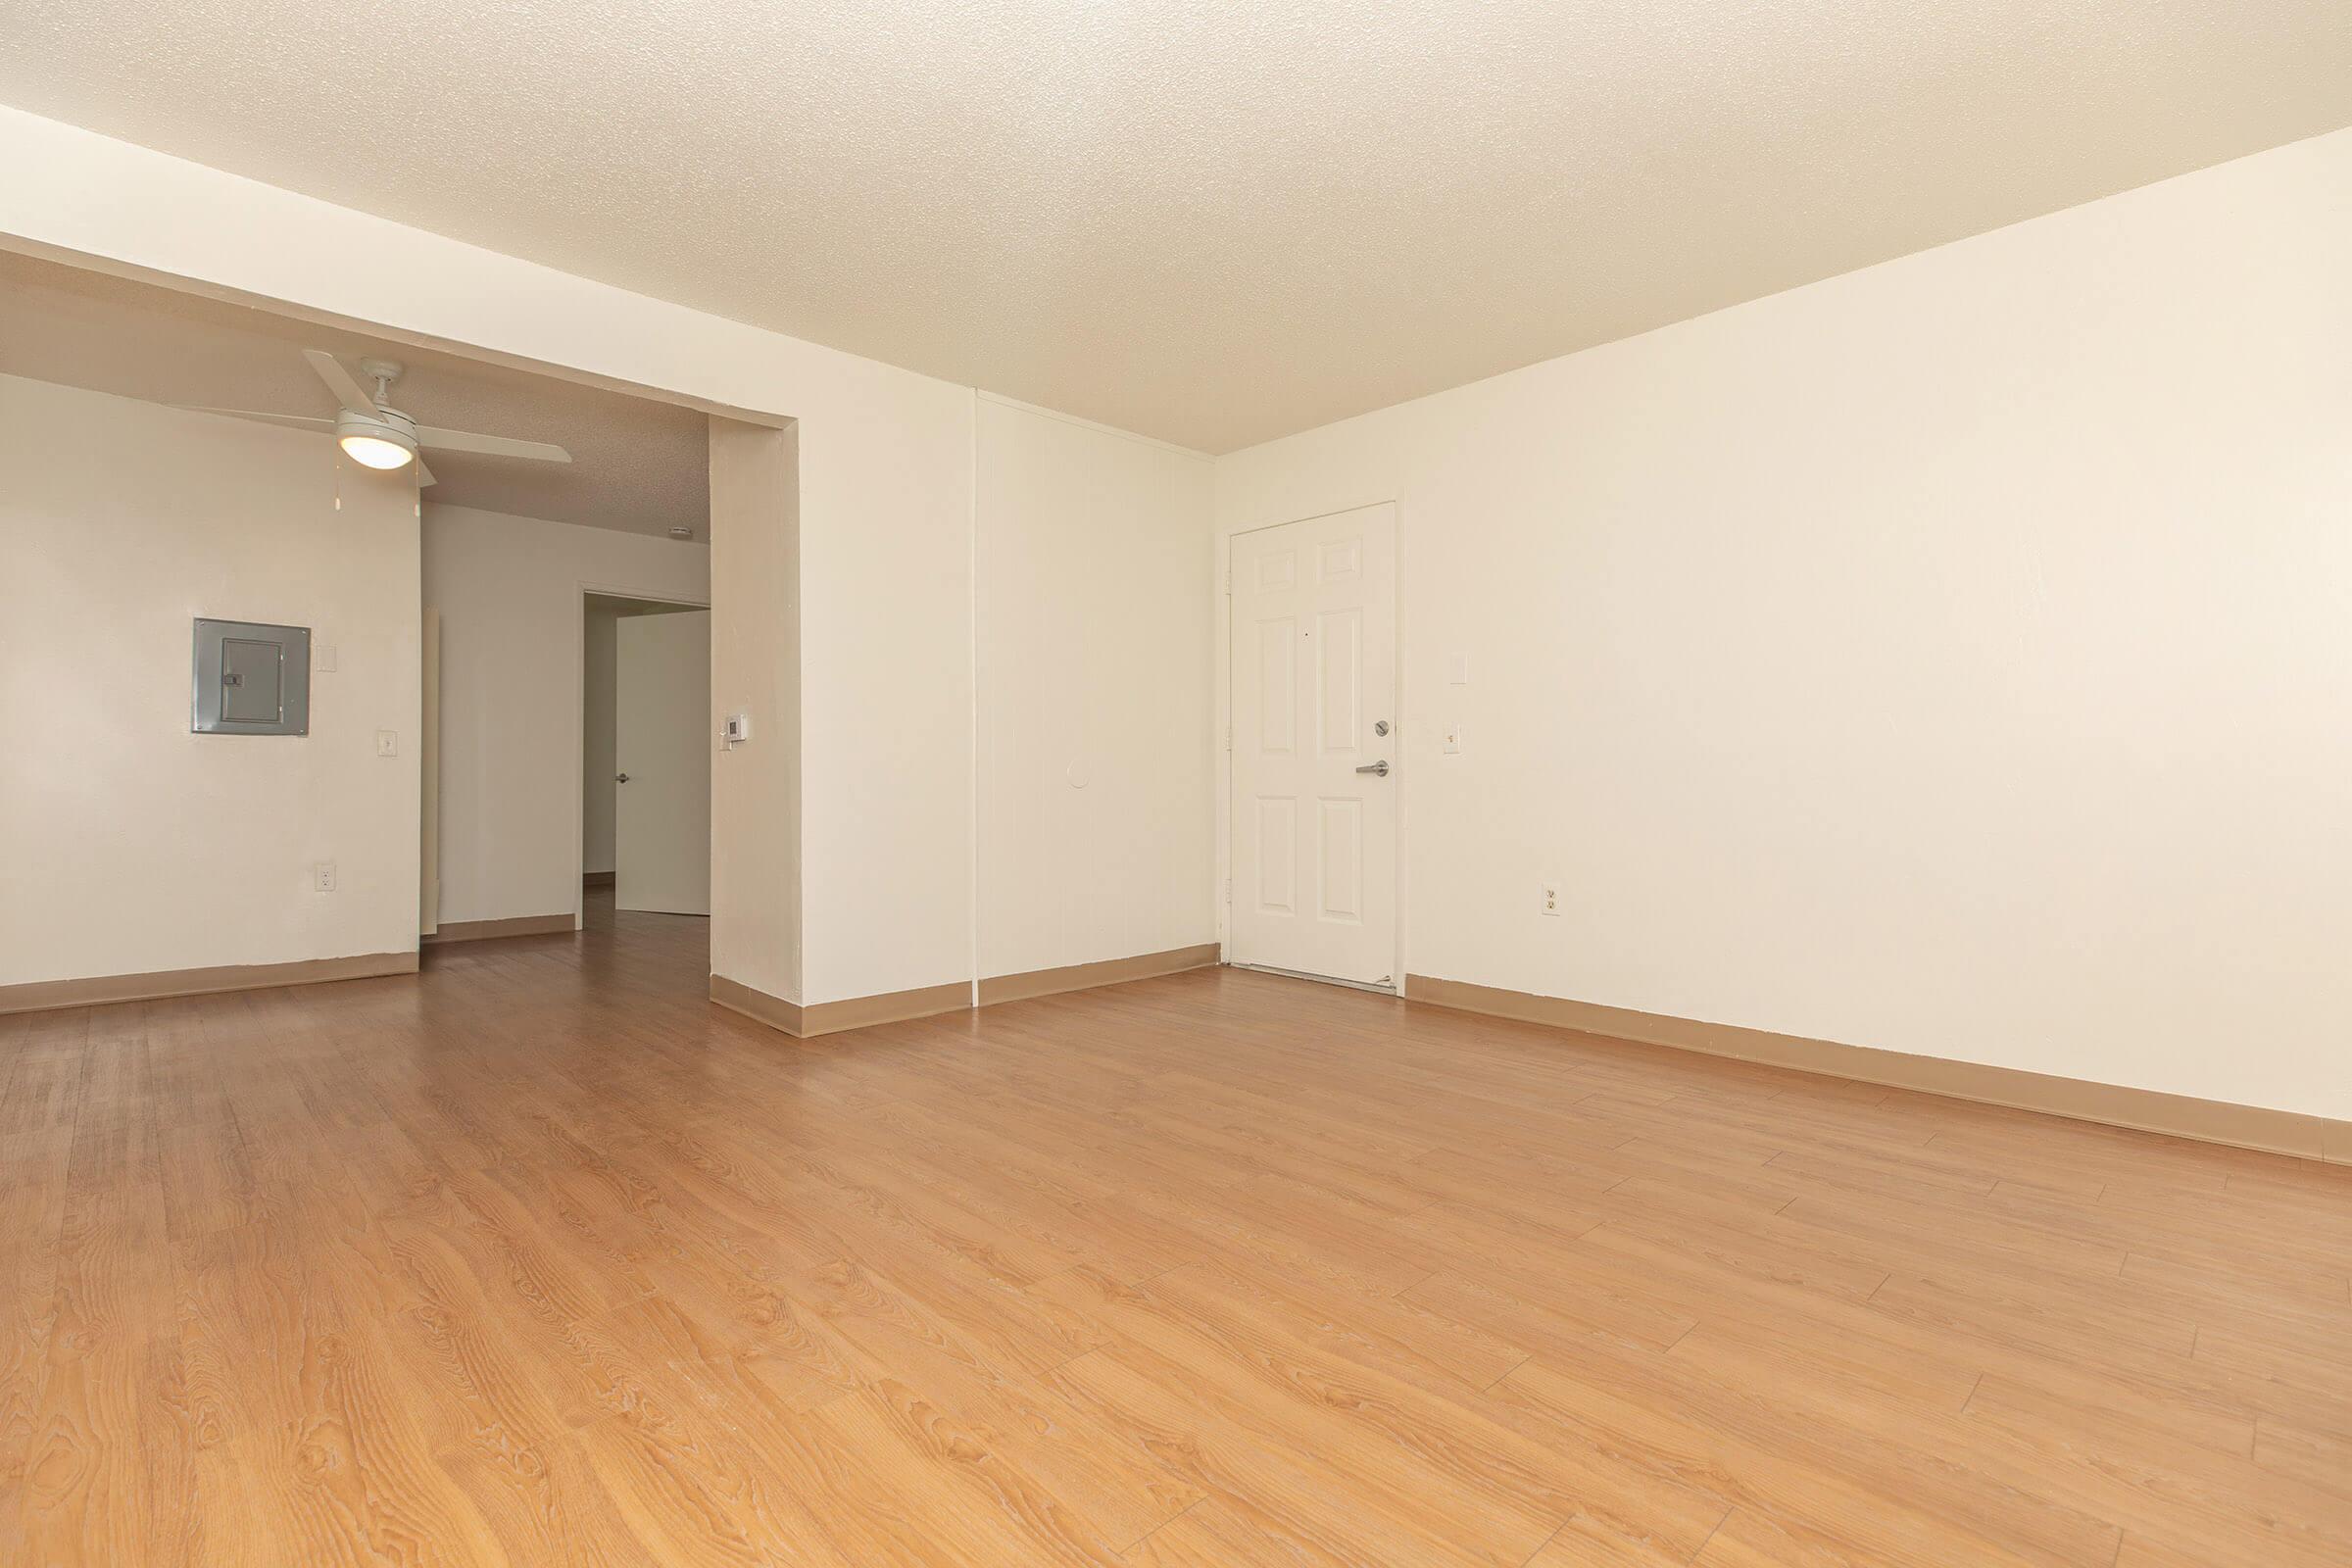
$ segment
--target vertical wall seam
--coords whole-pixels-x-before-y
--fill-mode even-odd
[[[980,985],[980,908],[982,795],[982,612],[980,522],[981,509],[981,393],[973,386],[971,405],[967,554],[969,645],[971,677],[969,750],[970,781],[967,799],[967,929],[970,1006],[978,1008]]]

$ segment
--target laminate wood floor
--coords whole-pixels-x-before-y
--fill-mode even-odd
[[[2352,1172],[1711,1060],[1235,971],[1209,971],[799,1044],[707,1004],[702,922],[600,912],[590,932],[436,949],[421,976],[0,1019],[0,1563],[40,1565],[623,1564],[1604,1564],[2330,1565],[2352,1558]]]

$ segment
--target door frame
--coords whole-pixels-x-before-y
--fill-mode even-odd
[[[419,811],[419,937],[437,934],[440,898],[439,857],[440,772],[440,699],[441,614],[438,609],[427,607],[421,611],[420,713],[418,753],[420,773]]]
[[[709,599],[688,599],[672,593],[651,593],[624,586],[577,580],[574,599],[572,665],[574,678],[569,726],[572,786],[569,803],[574,930],[584,925],[585,711],[585,616],[588,597],[623,598],[649,603],[667,604],[690,610],[712,610]],[[710,744],[715,745],[715,711],[706,715]],[[706,847],[715,868],[714,845]]]
[[[1394,995],[1404,996],[1407,976],[1409,858],[1407,855],[1410,789],[1415,770],[1403,761],[1409,743],[1417,736],[1416,715],[1410,711],[1405,655],[1408,631],[1405,612],[1406,547],[1402,504],[1392,497],[1378,499],[1219,529],[1211,587],[1215,602],[1214,672],[1215,725],[1209,740],[1220,787],[1215,793],[1215,861],[1210,889],[1221,963],[1388,995],[1389,988],[1261,966],[1237,964],[1232,950],[1232,882],[1235,770],[1232,741],[1234,703],[1232,647],[1234,540],[1269,529],[1385,508],[1391,513],[1394,559],[1396,710],[1394,737],[1396,757],[1394,865],[1395,870]]]

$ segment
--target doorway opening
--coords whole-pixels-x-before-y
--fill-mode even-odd
[[[710,612],[707,605],[582,592],[582,889],[584,913],[600,910],[706,916],[710,912]]]
[[[117,531],[88,530],[89,568],[145,626],[211,619],[300,629],[308,636],[307,727],[283,737],[215,736],[157,755],[140,803],[87,832],[60,830],[60,844],[109,848],[90,885],[154,890],[142,867],[189,865],[188,809],[207,815],[192,913],[93,922],[75,973],[224,974],[324,964],[337,973],[410,973],[421,965],[505,961],[522,949],[475,945],[489,938],[573,944],[587,919],[583,672],[586,597],[597,594],[703,618],[719,655],[698,661],[705,695],[687,700],[708,765],[718,751],[713,697],[737,714],[739,730],[679,831],[700,835],[700,897],[660,890],[642,901],[706,916],[629,915],[620,948],[698,1000],[707,994],[710,950],[789,993],[797,973],[797,903],[779,890],[750,923],[730,899],[765,900],[782,879],[711,886],[710,843],[756,837],[796,776],[793,638],[775,627],[797,558],[798,444],[790,418],[87,258],[25,256],[0,245],[0,371],[51,422],[172,456],[164,499],[91,511]],[[189,703],[189,633],[138,642],[117,683],[140,702]],[[335,433],[361,400],[434,430],[391,469],[357,462]],[[132,604],[109,551],[144,563],[150,602]],[[728,584],[712,590],[714,533],[738,553]],[[712,504],[715,442],[733,462],[714,464],[730,498],[723,520]],[[50,473],[103,448],[61,445]],[[121,940],[126,922],[160,933],[144,948]],[[101,476],[73,490],[77,499],[109,495]],[[792,960],[760,967],[779,941],[792,944]],[[618,855],[593,863],[622,880]]]
[[[692,841],[692,854],[640,907],[710,916],[710,512],[708,498],[709,416],[608,392],[589,397],[519,379],[503,398],[508,427],[559,440],[571,457],[547,475],[447,466],[416,505],[427,671],[422,730],[433,748],[425,778],[423,939],[437,948],[492,937],[567,935],[590,925],[628,941],[651,932],[603,919],[615,906],[612,890],[584,886],[584,871],[616,872],[622,894],[630,891],[628,845],[649,836],[624,832],[612,779],[623,770],[652,779],[678,842]],[[686,757],[640,767],[599,743],[621,744],[627,730],[618,681],[635,623],[693,622],[682,673],[669,672],[639,706],[638,731],[657,722],[687,733]],[[681,956],[707,946],[707,919],[697,918],[693,932],[662,937]],[[490,495],[493,483],[510,511],[462,502]],[[471,476],[478,490],[444,500],[440,494]],[[698,781],[692,800],[673,794],[687,778]],[[654,863],[668,864],[679,853],[664,846]],[[588,758],[600,757],[593,790]]]

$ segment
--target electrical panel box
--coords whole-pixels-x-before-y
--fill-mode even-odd
[[[200,618],[194,624],[192,732],[260,735],[307,735],[310,663],[309,628]]]

